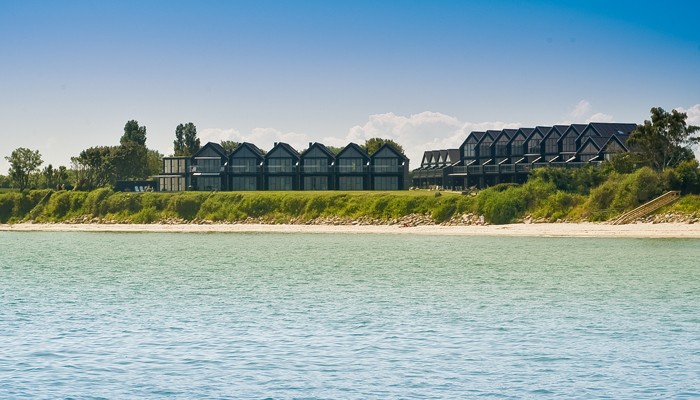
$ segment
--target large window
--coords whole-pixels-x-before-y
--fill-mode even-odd
[[[490,147],[492,143],[492,141],[487,139],[482,142],[479,147],[479,156],[483,158],[490,157],[491,157]]]
[[[163,174],[183,174],[187,172],[187,160],[183,158],[164,158],[163,161],[164,164],[163,169]]]
[[[551,136],[546,139],[545,144],[545,152],[549,154],[559,153],[558,144],[558,138],[559,137]]]
[[[257,190],[257,178],[254,176],[234,176],[232,179],[232,185],[231,190],[236,191],[252,191]]]
[[[308,176],[304,178],[304,190],[328,190],[328,177],[324,176]]]
[[[363,168],[364,166],[362,158],[337,158],[338,166],[338,172],[343,173],[359,173],[363,172]]]
[[[305,158],[303,161],[303,173],[326,173],[328,170],[328,158]]]
[[[504,157],[508,155],[507,142],[508,142],[507,138],[503,137],[497,141],[495,147],[495,156],[500,157]]]
[[[473,158],[476,156],[475,152],[476,144],[474,143],[467,143],[464,145],[463,156],[465,158]]]
[[[231,171],[234,173],[255,173],[257,169],[257,158],[233,158],[231,161]]]
[[[339,190],[364,190],[363,183],[363,176],[341,176],[339,179]]]
[[[268,190],[276,191],[293,190],[292,177],[288,176],[269,177],[268,186]]]
[[[287,173],[294,172],[294,169],[292,163],[293,160],[290,158],[269,158],[268,161],[268,171],[274,173]]]
[[[186,190],[185,183],[185,177],[160,177],[159,180],[160,191],[182,191]]]
[[[521,139],[523,138],[519,138],[514,140],[513,140],[511,144],[511,154],[514,156],[519,156],[524,154],[524,150],[523,146],[525,141]]]
[[[384,176],[378,176],[374,178],[374,190],[399,190],[398,183],[398,177],[394,176],[382,177]]]
[[[580,160],[583,162],[587,162],[592,159],[598,155],[598,151],[593,145],[589,144],[582,150],[582,151],[580,155]]]
[[[538,154],[540,153],[540,149],[541,137],[540,135],[536,135],[531,138],[528,143],[528,154]]]
[[[373,161],[374,171],[378,173],[390,173],[399,172],[398,163],[398,158],[375,158]]]
[[[572,153],[576,151],[576,146],[575,142],[576,138],[572,135],[567,135],[562,141],[562,152],[570,152]]]
[[[202,191],[208,191],[221,190],[221,177],[211,177],[201,176],[197,178],[196,185],[196,189]]]
[[[215,158],[195,158],[196,166],[194,166],[194,172],[211,173],[216,173],[221,172],[221,159]]]

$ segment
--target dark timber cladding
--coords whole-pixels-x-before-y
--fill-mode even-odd
[[[458,160],[452,159],[453,163],[440,163],[439,153],[444,150],[425,151],[420,168],[412,171],[413,186],[430,187],[435,186],[459,190],[469,187],[477,187],[481,188],[505,182],[523,183],[532,169],[544,167],[575,168],[597,164],[610,158],[617,153],[628,152],[627,140],[630,134],[638,125],[630,123],[611,123],[594,122],[587,124],[543,126],[532,128],[493,130],[469,133],[459,149],[445,150],[448,152],[455,151],[458,155]]]
[[[370,156],[358,144],[350,143],[336,155],[321,143],[311,143],[301,154],[287,143],[276,143],[267,154],[251,143],[242,143],[229,154],[217,143],[206,143],[193,157],[163,157],[163,173],[158,175],[160,191],[200,190],[205,191],[226,190],[241,191],[264,190],[404,190],[408,188],[409,159],[389,145],[384,145]]]

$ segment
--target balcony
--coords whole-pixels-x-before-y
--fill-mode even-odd
[[[230,172],[234,174],[258,173],[258,167],[255,165],[251,166],[249,165],[232,165],[234,166],[230,166]]]
[[[309,174],[315,174],[313,173],[322,174],[326,174],[330,171],[327,165],[306,165],[302,166],[302,173]]]
[[[366,172],[367,171],[367,167],[363,165],[338,165],[337,170],[338,173],[343,174],[361,174]]]
[[[480,165],[476,165],[478,166],[468,166],[467,169],[467,173],[470,174],[479,175],[483,173],[483,167]]]
[[[278,165],[276,166],[267,166],[265,167],[265,171],[266,173],[275,174],[291,174],[296,172],[296,168],[295,166],[285,165]]]
[[[202,166],[194,165],[189,167],[189,171],[192,173],[207,174],[217,174],[221,173],[225,171],[225,167],[223,166]]]
[[[487,165],[482,167],[484,168],[483,170],[485,174],[498,174],[499,172],[499,165]]]
[[[371,167],[373,173],[379,173],[377,174],[388,173],[400,173],[404,170],[402,166],[390,166],[376,165]]]

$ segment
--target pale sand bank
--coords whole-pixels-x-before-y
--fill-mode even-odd
[[[363,234],[406,234],[429,235],[511,236],[580,237],[618,237],[641,238],[700,238],[700,224],[689,224],[667,223],[658,224],[644,223],[617,226],[591,223],[539,223],[537,224],[519,224],[476,226],[445,226],[429,225],[410,227],[375,225],[360,226],[346,225],[335,226],[331,225],[274,225],[252,224],[184,224],[178,225],[156,224],[0,224],[0,231],[85,232],[152,232],[197,233],[217,232],[226,233],[310,233],[325,234],[340,233]]]

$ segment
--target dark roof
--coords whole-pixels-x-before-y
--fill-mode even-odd
[[[261,158],[263,158],[264,154],[261,149],[260,149],[255,145],[251,143],[247,142],[244,142],[238,145],[229,155],[230,158],[232,156],[240,150],[244,148],[247,148],[253,152]]]
[[[637,124],[621,123],[600,123],[595,122],[588,124],[603,137],[609,137],[615,134],[629,134],[637,128]]]
[[[526,140],[527,140],[534,130],[534,128],[519,128],[518,131],[522,132],[525,136]]]
[[[215,151],[225,158],[227,157],[227,153],[223,147],[218,143],[212,142],[207,142],[206,144],[202,146],[199,150],[192,155],[193,159],[195,157],[201,152],[209,148],[213,149]]]
[[[588,125],[586,124],[571,124],[570,127],[574,129],[577,133],[581,133],[585,130]]]
[[[352,149],[354,149],[360,153],[365,159],[369,159],[369,156],[363,148],[359,145],[355,143],[351,142],[340,151],[336,155],[335,157],[337,158],[341,157],[343,153],[347,150]]]
[[[266,157],[272,153],[273,153],[275,149],[280,148],[284,149],[286,151],[294,157],[298,159],[299,158],[299,154],[293,147],[286,143],[282,142],[279,142],[275,144],[275,145],[266,155]]]
[[[399,151],[393,146],[388,143],[383,143],[371,156],[370,154],[370,158],[374,158],[374,156],[382,151],[383,149],[388,148],[400,158],[404,160],[404,161],[408,161],[409,159],[403,154]]]
[[[562,134],[571,126],[569,125],[553,125],[555,126],[551,127],[559,133]]]
[[[449,154],[452,165],[454,165],[460,162],[460,150],[458,149],[448,149],[447,152]]]
[[[314,142],[305,150],[301,153],[300,158],[303,158],[312,148],[317,147],[329,157],[331,158],[335,158],[335,155],[324,145],[322,143]]]
[[[552,128],[553,127],[545,126],[538,126],[534,129],[541,133],[543,137],[549,133]]]

